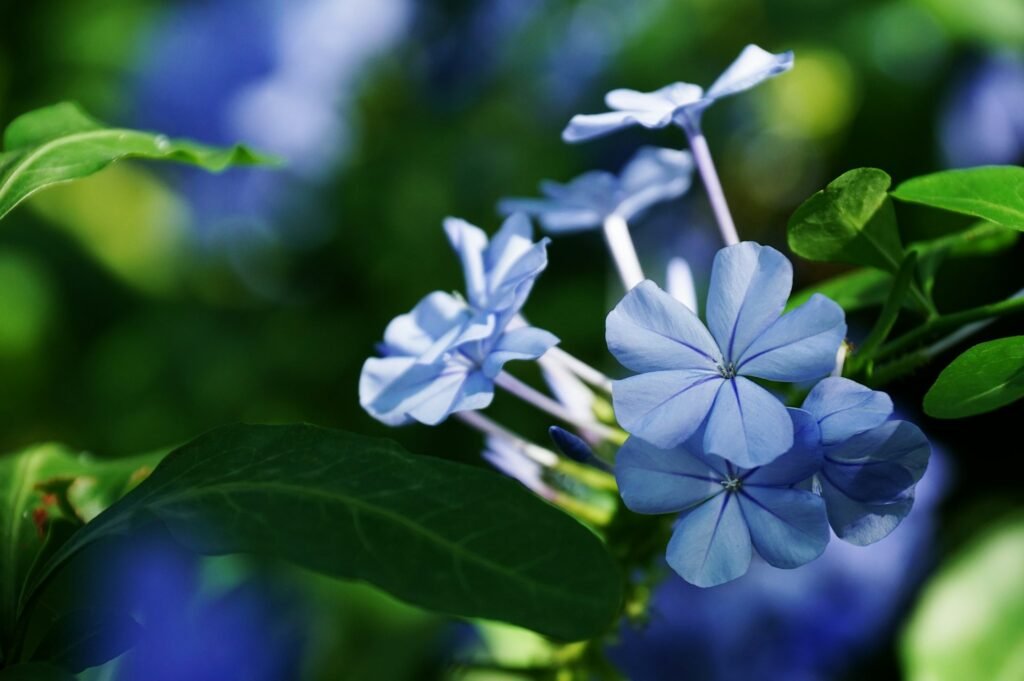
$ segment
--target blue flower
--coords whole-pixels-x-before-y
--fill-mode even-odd
[[[823,464],[817,480],[826,503],[830,523],[837,536],[851,543],[863,546],[878,541],[890,533],[910,511],[914,501],[914,486],[924,474],[931,451],[927,438],[917,427],[907,421],[891,420],[892,402],[885,393],[871,390],[846,378],[827,378],[817,384],[804,401],[803,407],[819,424],[822,438]]]
[[[395,318],[386,329],[380,351],[383,357],[367,359],[362,369],[359,388],[361,405],[371,416],[388,425],[400,425],[416,421],[435,426],[454,412],[486,408],[493,399],[494,379],[508,361],[537,359],[559,341],[551,333],[527,325],[517,316],[537,277],[547,264],[546,239],[533,243],[532,228],[524,215],[510,216],[490,241],[482,230],[464,221],[451,218],[445,221],[445,230],[465,269],[467,299],[436,290],[421,300],[411,312]]]
[[[499,205],[499,211],[505,214],[521,211],[537,217],[544,229],[551,233],[559,233],[597,228],[601,227],[607,217],[615,213],[627,221],[652,205],[681,196],[690,188],[693,169],[692,157],[689,152],[655,147],[642,147],[626,165],[619,176],[603,171],[586,172],[565,185],[548,181],[541,183],[541,190],[546,199],[505,199]]]
[[[719,99],[747,90],[767,79],[789,70],[793,64],[793,52],[772,54],[755,45],[748,45],[706,92],[700,86],[678,82],[648,93],[627,89],[615,89],[606,94],[605,102],[613,111],[599,114],[574,116],[563,132],[565,142],[578,142],[635,125],[641,125],[647,128],[662,128],[674,123],[690,132],[699,130],[701,116],[706,108]]]
[[[830,536],[824,501],[812,491],[797,487],[819,470],[821,463],[818,428],[812,416],[795,408],[787,413],[795,434],[793,448],[767,465],[746,470],[714,455],[702,454],[699,440],[670,450],[660,449],[631,436],[616,455],[615,474],[624,503],[634,512],[646,514],[682,513],[667,548],[667,562],[684,580],[701,587],[715,586],[743,576],[749,567],[753,549],[768,563],[779,568],[794,568],[817,558],[825,549]]]
[[[607,317],[607,347],[623,366],[639,374],[614,383],[613,396],[615,412],[620,424],[630,433],[664,449],[682,444],[703,426],[703,450],[744,467],[763,465],[789,449],[793,443],[792,423],[782,402],[748,377],[784,382],[802,382],[821,378],[833,369],[837,351],[846,331],[843,310],[826,296],[816,295],[801,306],[782,316],[792,286],[792,266],[777,250],[748,241],[720,250],[714,260],[707,304],[707,328],[692,311],[648,280],[631,290]]]

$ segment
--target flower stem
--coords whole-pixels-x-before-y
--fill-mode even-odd
[[[604,440],[613,441],[619,441],[618,434],[615,430],[597,422],[588,422],[580,419],[560,403],[504,371],[495,376],[495,383],[499,386],[541,410],[581,431],[587,432]]]
[[[687,134],[695,162],[704,184],[724,242],[728,246],[739,244],[739,237],[726,200],[707,142],[699,127],[692,125],[688,125],[683,127]]]
[[[556,346],[548,350],[545,356],[559,362],[567,369],[588,384],[610,394],[612,389],[612,380],[601,372]]]
[[[553,467],[559,462],[559,458],[554,452],[529,442],[480,413],[476,411],[457,412],[454,416],[469,426],[487,436],[505,440],[511,444],[522,454],[543,467]]]
[[[626,220],[616,213],[612,213],[604,220],[603,229],[607,244],[617,268],[624,287],[627,292],[645,279],[629,230]]]

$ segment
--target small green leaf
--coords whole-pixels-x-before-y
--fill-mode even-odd
[[[945,171],[911,179],[902,183],[892,192],[892,196],[902,201],[910,202],[977,217],[1019,230],[1024,231],[1024,167],[1014,166],[986,166],[974,168]]]
[[[170,454],[145,482],[73,536],[32,579],[33,591],[78,550],[105,536],[129,530],[139,517],[156,517],[182,543],[207,555],[243,552],[277,557],[332,576],[367,581],[413,604],[451,614],[507,621],[564,640],[585,639],[604,633],[616,614],[622,597],[619,570],[601,541],[583,525],[526,491],[522,486],[489,470],[440,459],[410,455],[395,443],[309,426],[234,426],[218,428]]]
[[[892,273],[897,272],[904,255],[894,212],[887,191],[892,180],[884,171],[871,168],[860,168],[845,173],[803,203],[790,219],[788,226],[788,245],[797,254],[812,261],[841,262],[872,267]]]
[[[967,350],[943,370],[924,398],[924,410],[931,417],[949,419],[961,418],[995,410],[1024,397],[1024,336],[1016,336],[982,343]]]
[[[75,676],[66,670],[50,664],[31,662],[33,663],[20,664],[0,669],[0,681],[75,681]]]
[[[901,650],[907,680],[912,681],[960,681],[964,680],[1015,681],[1024,678],[1024,638],[1021,627],[1024,622],[1024,518],[1017,517],[979,539],[950,561],[925,587],[902,638]]]
[[[161,135],[120,128],[108,128],[87,115],[75,104],[65,102],[24,114],[10,123],[4,134],[4,150],[0,157],[0,219],[19,203],[37,191],[52,185],[86,177],[123,158],[133,157],[192,164],[214,172],[238,165],[261,165],[276,162],[241,146],[221,149],[181,140],[171,140]]]

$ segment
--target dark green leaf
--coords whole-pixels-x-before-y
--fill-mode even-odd
[[[788,226],[788,243],[793,252],[810,260],[863,265],[895,273],[904,256],[894,212],[887,192],[891,179],[884,171],[871,168],[860,168],[845,173],[803,203],[790,219]]]
[[[74,536],[32,580],[36,587],[77,550],[103,537],[126,531],[141,513],[162,520],[178,541],[206,554],[245,552],[278,557],[329,575],[368,581],[411,603],[455,615],[504,620],[564,640],[589,638],[604,632],[617,612],[622,583],[616,566],[601,541],[586,527],[526,491],[521,485],[488,470],[439,459],[411,455],[392,442],[308,426],[237,426],[216,429],[170,454],[146,481]]]
[[[75,676],[66,670],[59,667],[44,663],[38,663],[21,664],[6,668],[0,670],[0,681],[75,681]]]
[[[84,669],[102,664],[122,654],[133,646],[141,633],[141,628],[129,614],[118,611],[87,609],[65,613],[51,627],[30,657],[32,661],[48,662],[62,667],[76,673]]]
[[[950,170],[911,179],[902,183],[892,192],[892,196],[898,199],[977,217],[1019,230],[1024,231],[1024,167],[1014,166],[987,166],[974,168]]]
[[[97,172],[117,160],[130,157],[172,161],[194,165],[216,172],[231,166],[266,164],[274,161],[241,146],[219,149],[181,140],[171,140],[161,135],[132,130],[107,127],[91,118],[73,103],[61,103],[21,115],[10,124],[4,134],[4,150],[0,157],[0,218],[33,193],[48,186],[85,177]]]
[[[944,369],[924,398],[924,410],[931,416],[938,418],[961,418],[994,410],[1024,397],[1024,336],[1016,336],[982,343],[967,350]]]
[[[846,311],[851,312],[881,305],[885,302],[892,284],[892,275],[875,269],[862,267],[801,290],[792,296],[787,307],[794,308],[806,302],[816,293],[820,293],[832,299]]]

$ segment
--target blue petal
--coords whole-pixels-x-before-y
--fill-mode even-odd
[[[818,425],[812,416],[805,411],[791,408],[788,411],[794,425],[794,444],[789,450],[770,463],[752,470],[744,479],[744,487],[754,486],[759,487],[788,487],[806,480],[819,471],[823,462],[822,450]]]
[[[620,190],[623,197],[615,211],[626,219],[630,219],[655,203],[666,201],[685,194],[692,184],[693,162],[689,152],[671,149],[651,147],[642,147],[625,167],[620,175]]]
[[[745,47],[738,57],[719,77],[706,92],[705,99],[711,101],[747,90],[770,78],[789,70],[793,66],[794,56],[792,50],[774,55],[753,44]]]
[[[802,408],[810,413],[819,423],[823,443],[827,445],[837,443],[878,426],[885,422],[892,413],[893,406],[890,398],[885,392],[872,390],[846,378],[830,377],[822,380],[812,389],[804,401]]]
[[[647,92],[642,92],[630,89],[622,88],[609,91],[605,96],[605,103],[611,109],[622,111],[643,111],[664,113],[669,112],[674,108],[673,104],[661,91]]]
[[[850,498],[840,489],[832,485],[828,480],[824,478],[820,480],[822,496],[825,500],[829,522],[837,536],[851,544],[865,546],[881,540],[894,530],[912,509],[914,498],[912,487],[893,500],[885,502],[865,502]]]
[[[846,334],[844,311],[837,304],[823,295],[815,294],[804,304],[779,318],[753,341],[738,360],[737,372],[775,381],[796,382],[817,379],[830,373],[834,369],[837,352]]]
[[[409,399],[405,408],[410,417],[426,425],[436,425],[444,420],[451,414],[459,411],[483,409],[489,405],[493,399],[494,389],[493,382],[479,371],[457,366],[450,365],[432,381],[417,392],[415,396]]]
[[[442,338],[449,336],[453,329],[461,329],[472,313],[464,303],[448,293],[437,291],[426,295],[414,308],[411,312],[396,317],[387,327],[384,334],[384,341],[389,354],[402,355],[417,355],[428,352],[435,342]]]
[[[610,351],[622,365],[634,371],[640,372],[673,369],[697,369],[717,372],[716,363],[720,361],[719,349],[708,331],[692,311],[663,291],[648,279],[634,287],[609,314],[606,323],[606,340]]]
[[[734,494],[722,494],[688,512],[680,519],[667,548],[667,562],[686,581],[700,587],[716,586],[740,577],[748,570],[751,558],[751,538]]]
[[[744,468],[751,468],[769,463],[792,447],[794,440],[794,430],[791,418],[781,401],[765,389],[742,377],[721,382],[708,418],[703,444],[706,452],[718,456]]]
[[[725,381],[717,373],[691,370],[672,370],[657,372],[649,372],[618,381],[613,384],[613,404],[617,419],[625,430],[659,447],[669,448],[680,444],[696,432],[707,415],[715,396],[718,385]]]
[[[626,506],[634,512],[648,514],[674,513],[690,508],[724,492],[720,476],[703,461],[684,448],[660,449],[636,437],[630,437],[619,450],[616,458],[614,470],[620,493]]]
[[[402,357],[391,357],[381,359],[371,358],[365,362],[360,382],[361,404],[368,413],[386,424],[393,425],[407,422],[409,417],[429,425],[436,425],[460,407],[460,402],[466,395],[466,382],[473,378],[468,404],[475,408],[485,407],[493,396],[493,385],[482,383],[472,370],[464,365],[441,362],[426,364]]]
[[[926,468],[930,454],[930,446],[924,434],[912,423],[901,421],[889,421],[873,429],[857,435],[841,443],[826,448],[822,477],[849,498],[864,502],[889,502],[916,483],[922,476]]]
[[[706,312],[708,326],[727,360],[736,361],[751,343],[779,318],[789,295],[792,283],[792,267],[789,261],[775,249],[750,242],[745,242],[720,249],[714,259]]]
[[[464,273],[467,297],[471,304],[478,308],[484,307],[487,292],[486,269],[483,256],[488,244],[487,235],[479,228],[460,218],[449,217],[444,220],[443,225],[452,247],[460,259]]]
[[[533,242],[533,229],[528,217],[520,212],[508,217],[493,238],[485,253],[485,265],[487,273],[487,298],[479,305],[492,311],[507,311],[513,314],[523,306],[536,278],[547,266],[546,247],[550,240],[546,238]]]
[[[363,365],[359,381],[359,396],[360,404],[372,417],[389,426],[405,425],[413,420],[404,412],[397,409],[398,402],[375,404],[377,399],[387,387],[395,382],[417,363],[415,357],[388,357],[386,358],[369,358]]]
[[[703,88],[694,84],[683,82],[675,82],[650,93],[653,96],[659,97],[670,104],[675,109],[677,109],[697,103],[703,98],[704,92]]]
[[[577,115],[572,118],[562,134],[563,141],[571,143],[583,141],[614,132],[624,128],[639,125],[649,128],[658,128],[665,127],[672,122],[671,109],[665,113],[657,112],[627,111],[616,111],[590,115]]]
[[[499,204],[499,212],[506,214],[521,212],[535,216],[545,230],[551,233],[565,233],[593,229],[601,226],[604,218],[603,214],[591,208],[568,205],[560,201],[549,199],[513,199],[503,199]]]
[[[551,333],[535,327],[522,327],[503,333],[485,359],[482,368],[485,376],[492,378],[499,373],[506,362],[514,360],[530,360],[539,358],[552,347],[558,344],[559,339]]]
[[[754,547],[764,560],[777,568],[794,568],[811,561],[821,555],[827,545],[830,535],[825,506],[822,498],[811,492],[803,490],[778,488],[750,488],[744,487],[738,496],[743,516],[747,524]]]

